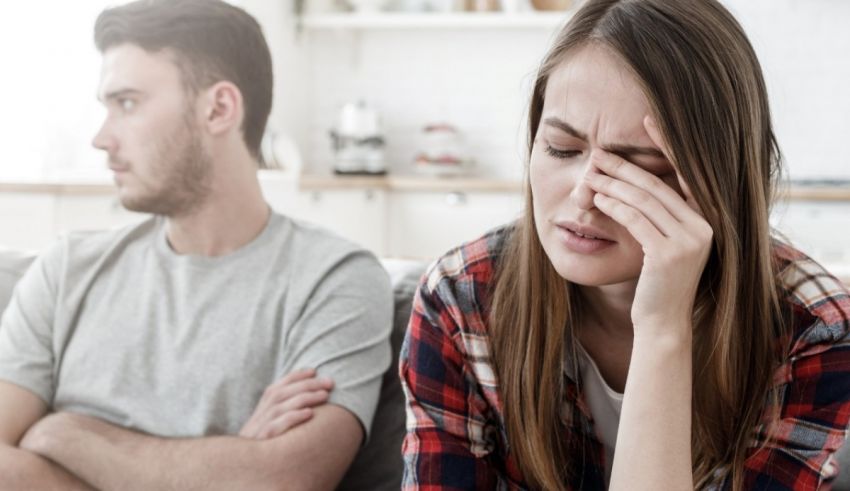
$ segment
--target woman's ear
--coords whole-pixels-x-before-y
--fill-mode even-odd
[[[212,135],[220,135],[232,130],[240,130],[243,119],[244,111],[242,95],[238,87],[231,82],[221,81],[206,89],[204,115],[204,123]]]

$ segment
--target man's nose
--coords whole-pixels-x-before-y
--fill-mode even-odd
[[[576,183],[572,191],[571,196],[578,207],[583,210],[591,210],[596,207],[593,200],[596,193],[587,183],[585,177],[589,174],[603,174],[595,164],[594,153],[592,152],[588,157],[587,161],[581,174],[578,178]]]
[[[109,153],[113,153],[117,146],[117,141],[109,128],[108,121],[104,121],[97,133],[95,135],[92,141],[92,146],[98,149],[106,151]]]

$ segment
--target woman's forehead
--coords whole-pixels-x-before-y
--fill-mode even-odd
[[[568,121],[586,133],[593,135],[597,131],[602,131],[610,138],[623,139],[643,132],[643,118],[650,113],[650,107],[637,79],[618,57],[607,48],[590,44],[569,55],[550,73],[544,97],[543,119],[554,117]]]

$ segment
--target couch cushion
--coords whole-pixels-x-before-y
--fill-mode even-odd
[[[401,446],[406,426],[405,399],[399,380],[398,371],[399,354],[411,312],[413,297],[426,267],[425,263],[414,261],[385,259],[381,261],[390,277],[394,295],[394,317],[391,335],[392,363],[383,378],[380,396],[372,427],[370,439],[357,455],[352,469],[370,468],[374,471],[368,475],[359,474],[346,476],[338,490],[398,490],[401,485],[403,462],[401,455]],[[383,488],[374,483],[394,483]],[[392,461],[387,461],[387,454],[393,454]]]

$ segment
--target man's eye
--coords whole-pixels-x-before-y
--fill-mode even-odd
[[[555,158],[561,159],[565,159],[575,157],[581,154],[581,151],[571,150],[566,150],[556,149],[550,145],[546,145],[546,153]]]
[[[136,102],[132,99],[121,99],[117,101],[119,105],[123,111],[128,112],[134,109],[136,105]]]

